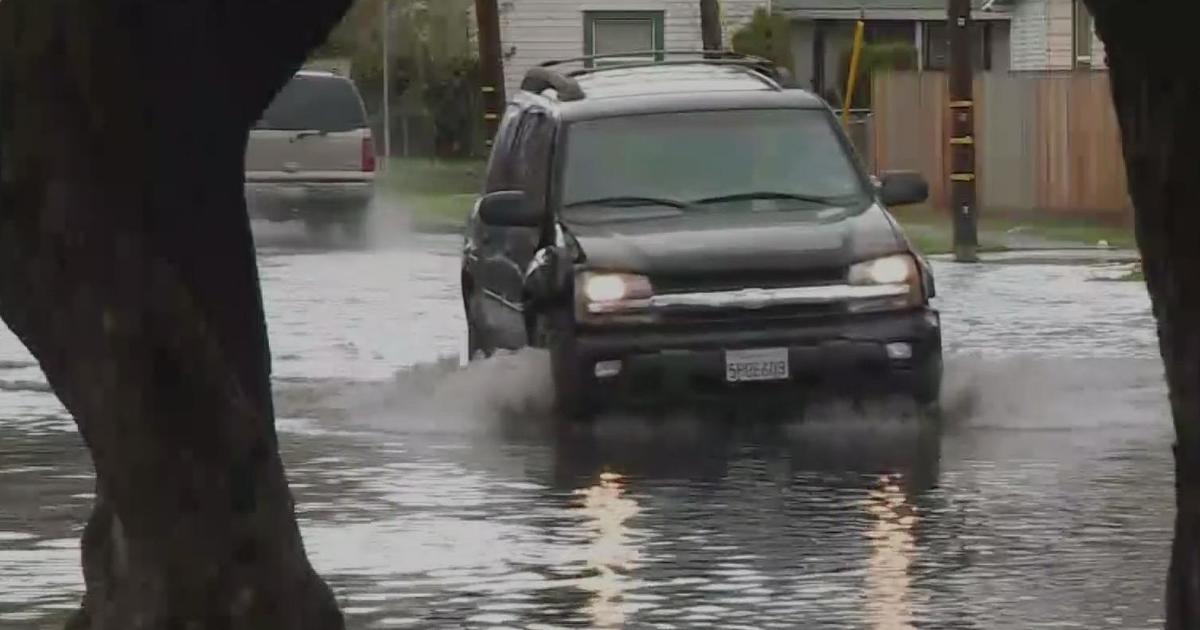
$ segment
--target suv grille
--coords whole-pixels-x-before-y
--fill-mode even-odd
[[[761,271],[736,271],[670,275],[658,275],[651,278],[656,294],[697,293],[731,291],[752,288],[768,289],[841,284],[846,281],[846,271],[843,267],[805,270]],[[674,309],[661,315],[661,324],[727,324],[737,326],[754,323],[780,322],[794,319],[830,317],[846,313],[845,304],[772,305],[761,309],[733,308],[716,310],[710,309]]]
[[[662,294],[730,291],[748,288],[777,288],[815,286],[844,283],[846,278],[846,270],[842,268],[828,268],[830,269],[793,270],[765,272],[761,271],[727,271],[689,274],[657,275],[651,278],[656,293]]]

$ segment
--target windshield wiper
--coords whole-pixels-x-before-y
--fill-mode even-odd
[[[597,206],[619,208],[630,208],[642,206],[665,206],[680,209],[685,209],[691,207],[690,203],[683,201],[665,198],[634,196],[616,196],[573,202],[564,206],[566,208],[572,208],[584,206]]]
[[[693,203],[700,205],[704,205],[731,202],[755,200],[780,200],[799,201],[827,205],[837,202],[846,197],[837,197],[809,195],[794,193],[763,191],[758,191],[711,197],[698,200]]]

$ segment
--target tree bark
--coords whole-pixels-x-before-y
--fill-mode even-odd
[[[81,541],[85,599],[68,627],[96,629],[181,628],[342,628],[342,618],[330,591],[313,570],[306,557],[277,445],[271,397],[270,360],[253,246],[243,195],[243,158],[249,125],[344,12],[350,0],[297,0],[284,4],[262,0],[5,0],[0,6],[0,316],[30,349],[75,421],[94,460],[97,500]]]
[[[1170,16],[1137,0],[1088,0],[1098,32],[1106,46],[1114,102],[1121,129],[1130,195],[1136,209],[1137,236],[1157,323],[1177,438],[1175,448],[1177,512],[1166,594],[1167,629],[1200,628],[1200,167],[1200,76],[1191,60],[1191,21]]]

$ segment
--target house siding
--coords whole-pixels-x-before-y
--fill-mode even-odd
[[[1011,25],[1011,68],[1016,71],[1038,70],[1045,67],[1048,47],[1047,5],[1041,0],[1019,2],[1014,9]]]
[[[1018,2],[1013,10],[1012,23],[1012,69],[1016,71],[1037,71],[1074,70],[1073,29],[1073,0],[1024,0]],[[1092,69],[1105,69],[1104,45],[1093,30]]]
[[[1042,69],[1049,70],[1070,70],[1074,68],[1073,49],[1073,0],[1043,0],[1046,4],[1047,20],[1047,48],[1045,64]]]
[[[1107,69],[1107,62],[1105,48],[1104,44],[1095,30],[1093,25],[1092,59],[1091,64],[1093,69],[1102,70]]]
[[[664,48],[693,50],[702,48],[699,2],[692,0],[671,0],[655,2],[644,0],[510,0],[501,2],[500,11],[502,49],[505,55],[505,72],[506,86],[510,94],[519,88],[522,78],[529,69],[546,60],[579,56],[584,54],[583,32],[585,11],[662,11],[664,15]],[[725,0],[722,4],[724,33],[727,42],[734,30],[750,19],[755,8],[764,4],[761,0]]]

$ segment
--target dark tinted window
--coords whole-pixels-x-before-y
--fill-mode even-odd
[[[343,78],[299,75],[287,84],[276,97],[256,126],[260,129],[293,130],[317,130],[327,132],[345,132],[366,127],[365,117],[361,101],[352,83]]]
[[[834,119],[824,110],[776,109],[673,113],[609,118],[575,123],[570,128],[563,185],[564,205],[620,196],[665,198],[687,202],[733,194],[765,192],[824,197],[853,197],[865,199],[867,194],[852,158],[840,141]]]
[[[493,192],[511,190],[514,186],[514,167],[512,159],[513,146],[522,117],[522,111],[518,106],[510,104],[507,108],[497,131],[492,152],[489,161],[485,188],[485,192]]]
[[[550,151],[553,139],[553,122],[544,112],[532,111],[527,114],[521,126],[514,148],[515,177],[514,181],[526,194],[530,203],[538,207],[544,207],[548,196],[549,170]]]

